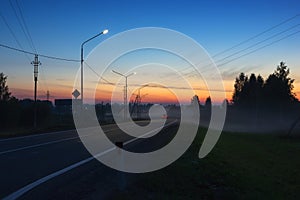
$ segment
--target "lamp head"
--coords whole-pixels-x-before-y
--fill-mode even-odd
[[[102,31],[102,34],[107,34],[108,33],[108,29],[106,29]]]

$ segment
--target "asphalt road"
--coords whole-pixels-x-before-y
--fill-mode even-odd
[[[75,129],[68,131],[64,131],[7,139],[0,140],[0,198],[13,199],[91,199],[108,198],[111,193],[121,189],[121,190],[137,178],[134,174],[122,173],[107,167],[92,157],[82,144]],[[131,140],[134,138],[124,134],[116,125],[111,125],[101,126],[112,141],[132,141],[125,146],[124,149],[136,152],[148,152],[161,147],[168,143],[173,137],[176,132],[178,125],[177,120],[168,120],[167,124],[160,133],[148,139]],[[147,122],[138,122],[142,124]],[[85,137],[89,137],[88,133]]]

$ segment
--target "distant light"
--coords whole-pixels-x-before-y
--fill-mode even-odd
[[[108,32],[108,30],[106,29],[102,31],[103,34],[107,34]]]

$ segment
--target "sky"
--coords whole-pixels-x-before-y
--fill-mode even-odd
[[[242,1],[190,1],[176,0],[172,1],[162,0],[140,1],[136,0],[128,1],[90,1],[22,0],[1,0],[0,5],[0,44],[40,54],[78,60],[80,59],[80,46],[82,42],[105,29],[109,29],[109,33],[96,38],[84,46],[84,56],[86,61],[94,48],[119,33],[132,29],[146,27],[160,27],[174,30],[184,34],[199,43],[212,58],[221,73],[227,98],[231,99],[234,81],[240,72],[261,74],[265,78],[274,71],[280,61],[285,61],[291,71],[291,77],[295,79],[295,87],[294,92],[300,97],[300,60],[299,56],[300,48],[300,16],[293,17],[300,13],[300,2],[296,0],[278,1],[274,0],[266,1],[262,0]],[[71,98],[76,75],[80,67],[80,63],[55,60],[39,57],[43,65],[39,66],[38,95],[39,99],[46,99],[46,94],[49,90],[51,100],[58,98]],[[0,71],[8,76],[8,85],[12,94],[18,98],[33,98],[33,67],[31,63],[35,56],[13,51],[0,46]],[[187,74],[193,86],[202,89],[194,90],[202,102],[210,94],[206,90],[204,81],[193,77],[193,70],[185,70],[186,64],[181,61],[174,63],[175,58],[166,53],[143,51],[127,55],[127,59],[122,57],[115,61],[120,68],[111,68],[126,74],[130,69],[122,66],[140,63],[135,60],[152,57],[156,62],[165,61],[172,66],[180,66],[179,70]],[[124,80],[112,73],[106,73],[105,78],[111,82],[123,82],[119,86],[109,85],[101,87],[97,93],[97,99],[107,101],[112,91],[116,89],[117,99],[122,100]],[[165,88],[143,88],[145,102],[158,101],[171,95]],[[147,79],[140,74],[146,74],[147,69],[158,66],[147,66],[144,70],[129,78],[129,92],[137,92],[137,85],[142,84],[138,79]],[[177,78],[166,72],[158,70],[162,74],[169,79],[169,88],[183,87],[176,83]],[[218,54],[276,25],[278,26],[222,54]],[[93,76],[91,70],[85,68],[86,79],[85,84],[94,81],[87,79]],[[186,97],[186,102],[192,98],[181,89],[176,91]],[[238,57],[253,51],[248,56]],[[91,66],[96,72],[98,67]],[[154,82],[157,77],[153,76]],[[88,95],[89,87],[86,91]]]

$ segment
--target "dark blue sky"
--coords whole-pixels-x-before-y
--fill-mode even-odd
[[[120,1],[83,1],[29,0],[23,1],[17,0],[21,8],[34,44],[38,53],[70,58],[79,59],[80,53],[80,45],[83,41],[106,28],[110,30],[108,34],[88,44],[85,49],[87,53],[103,40],[113,35],[129,29],[148,26],[169,28],[183,33],[196,40],[207,50],[209,54],[213,55],[254,35],[288,18],[300,13],[300,0],[278,1],[274,0],[230,1],[214,1],[154,0],[148,1],[144,0]],[[300,33],[277,44],[271,46],[259,52],[232,63],[224,68],[224,74],[228,74],[233,69],[240,68],[251,69],[255,72],[265,74],[271,73],[280,60],[284,60],[292,67],[292,72],[300,68],[299,60],[297,56],[300,51],[299,45]],[[32,74],[30,60],[21,54],[0,48],[0,60],[1,71],[23,83],[30,77],[30,83],[24,83],[24,90],[32,85],[31,78]],[[75,74],[79,64],[43,60],[45,80],[49,86],[44,86],[44,90],[50,86],[56,79],[65,79],[62,74]],[[1,0],[0,13],[4,17],[20,43],[25,50],[32,50],[17,21],[11,3],[17,8],[16,0]],[[0,43],[19,48],[17,43],[1,17],[0,20]],[[262,40],[289,27],[300,23],[300,16],[294,20],[256,40]],[[20,88],[20,84],[11,80],[11,88]],[[300,30],[299,26],[294,30]],[[55,76],[59,72],[59,78]]]
[[[164,0],[142,1],[50,1],[28,0],[24,1],[17,0],[21,6],[33,39],[39,51],[52,53],[55,48],[62,45],[68,50],[70,56],[78,56],[79,53],[75,51],[69,51],[79,46],[83,40],[104,28],[110,28],[110,35],[133,28],[149,26],[155,26],[169,28],[185,33],[196,40],[214,53],[253,35],[279,22],[300,12],[300,5],[299,1],[278,1],[274,0],[266,1],[187,1],[180,0],[170,1]],[[2,0],[1,12],[16,32],[17,38],[23,38],[23,33],[17,30],[18,25],[8,0]],[[14,41],[1,19],[1,38],[7,43],[15,45]],[[13,2],[16,0],[9,0]]]

